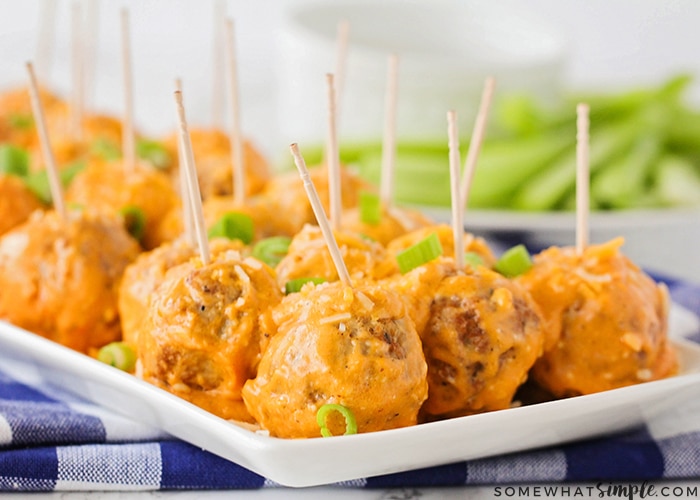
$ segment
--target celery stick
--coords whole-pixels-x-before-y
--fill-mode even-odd
[[[677,109],[676,117],[670,122],[666,131],[667,135],[667,145],[669,149],[682,155],[687,156],[687,155],[700,157],[700,112],[685,108]]]
[[[532,136],[524,139],[485,142],[474,175],[469,198],[469,206],[483,208],[502,208],[508,206],[510,198],[528,179],[546,169],[555,160],[575,145],[575,135],[566,130]]]
[[[671,78],[657,87],[648,87],[625,91],[620,93],[584,93],[572,94],[568,99],[568,106],[573,108],[577,102],[585,102],[589,105],[591,123],[595,123],[612,118],[616,119],[628,115],[648,106],[651,102],[660,103],[665,107],[678,103],[681,96],[692,81],[691,76],[682,74]]]
[[[643,198],[647,187],[650,183],[652,171],[662,151],[661,137],[651,132],[641,135],[635,142],[627,155],[614,161],[591,180],[591,197],[599,207],[620,209],[633,207]]]
[[[394,196],[396,201],[408,203],[441,206],[450,206],[450,198],[449,159],[446,148],[444,152],[416,152],[407,153],[399,151],[396,157],[396,166],[394,184]],[[371,151],[359,158],[357,166],[359,175],[374,185],[378,185],[380,179],[381,159],[381,151]]]
[[[521,210],[555,210],[575,188],[576,164],[576,150],[572,149],[547,169],[529,179],[528,183],[516,192],[512,200],[512,207]],[[639,123],[633,119],[619,124],[609,125],[605,128],[590,132],[590,149],[589,156],[591,173],[600,169],[615,158],[625,153],[630,148],[639,129]],[[570,135],[575,136],[573,130]]]
[[[662,203],[671,206],[695,206],[700,205],[700,173],[696,167],[691,162],[684,158],[677,156],[665,155],[659,162],[656,181],[654,186],[655,192]]]

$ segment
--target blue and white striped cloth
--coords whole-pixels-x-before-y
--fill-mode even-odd
[[[67,394],[62,394],[29,381],[22,383],[7,376],[0,365],[0,491],[154,490],[165,489],[253,489],[279,485],[237,465],[184,442],[173,439],[159,430],[139,424]],[[627,433],[539,450],[464,462],[341,483],[339,487],[387,488],[551,482],[611,481],[700,478],[700,401],[689,401],[686,405],[677,407],[663,417]],[[674,301],[700,315],[700,287],[665,278]],[[700,342],[700,332],[693,339]]]

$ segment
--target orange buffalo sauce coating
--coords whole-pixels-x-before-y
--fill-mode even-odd
[[[45,208],[33,192],[28,189],[20,178],[12,175],[0,175],[0,236],[11,229],[27,220],[33,211]]]
[[[231,153],[229,137],[224,131],[213,129],[205,129],[195,128],[190,130],[190,135],[201,195],[204,200],[214,196],[224,196],[232,194],[234,185]],[[251,141],[243,140],[243,157],[244,171],[246,175],[246,195],[252,195],[258,193],[262,190],[271,176],[271,170],[267,160]],[[165,142],[173,157],[177,157],[177,135],[172,135]],[[175,186],[180,181],[174,180]],[[172,174],[177,175],[175,168]]]
[[[447,418],[509,408],[518,387],[527,380],[528,372],[542,352],[544,336],[539,308],[524,289],[516,283],[491,270],[480,268],[478,272],[458,272],[443,279],[432,294],[428,321],[421,335],[428,368],[429,397],[421,411],[427,419]]]
[[[433,222],[421,213],[417,211],[396,207],[382,208],[379,222],[375,224],[362,221],[361,216],[361,212],[359,207],[353,207],[343,211],[341,222],[341,226],[344,230],[361,234],[383,245],[386,245],[396,238],[421,228],[433,225]]]
[[[268,200],[258,196],[254,196],[247,199],[244,205],[236,203],[231,195],[223,196],[216,195],[206,199],[202,205],[205,226],[208,230],[220,220],[226,214],[232,212],[243,214],[249,216],[253,222],[254,231],[253,242],[271,236],[271,221],[273,217],[269,210]],[[183,210],[181,203],[169,211],[162,220],[156,231],[157,239],[161,241],[170,241],[182,234],[184,230]]]
[[[142,243],[145,249],[152,249],[164,242],[159,239],[158,227],[170,210],[178,204],[178,196],[165,173],[138,162],[132,169],[120,161],[104,162],[93,161],[74,178],[66,192],[66,201],[85,206],[89,206],[107,213],[114,214],[127,207],[138,207],[145,215],[145,229]]]
[[[533,268],[518,279],[530,292],[543,311],[548,331],[544,354],[532,370],[532,377],[537,383],[558,397],[593,393],[666,377],[675,373],[677,368],[675,353],[667,340],[669,297],[665,286],[657,284],[621,253],[622,237],[603,244],[590,246],[579,256],[573,248],[552,247],[535,256]]]
[[[390,286],[410,298],[411,306],[410,313],[418,328],[428,368],[429,397],[421,411],[422,419],[433,420],[508,408],[519,386],[526,380],[528,372],[542,352],[544,334],[540,309],[523,287],[495,272],[485,268],[458,270],[450,257],[439,257],[402,275],[395,276],[386,281]]]
[[[86,354],[112,341],[119,340],[121,331],[117,308],[117,291],[124,269],[138,255],[138,245],[124,229],[119,219],[86,211],[69,212],[64,220],[54,211],[34,213],[27,222],[6,233],[0,240],[0,280],[6,293],[0,294],[0,317],[16,325]]]
[[[303,185],[296,170],[272,176],[260,195],[270,200],[271,213],[275,215],[272,221],[272,232],[277,235],[283,235],[292,237],[301,230],[307,224],[316,224],[317,222]],[[347,168],[340,168],[342,209],[358,206],[360,192],[373,189],[368,183]],[[330,204],[328,169],[324,166],[309,167],[310,177],[318,194],[325,211],[328,215]]]
[[[138,338],[144,325],[148,310],[150,298],[165,278],[167,272],[172,268],[188,261],[197,255],[197,249],[181,238],[164,244],[153,250],[141,253],[125,270],[119,289],[118,305],[122,326],[122,340],[136,349],[138,345]],[[210,242],[210,251],[214,255],[230,250],[242,250],[244,246],[239,240],[232,241],[218,238]]]
[[[39,148],[38,139],[36,131],[28,87],[22,87],[0,93],[0,143],[7,142],[20,147],[29,148]],[[63,128],[67,122],[68,114],[68,107],[66,103],[54,94],[43,88],[38,91],[45,115],[50,129]]]
[[[417,332],[407,314],[406,305],[401,296],[387,288],[375,283],[364,283],[351,288],[339,282],[316,285],[306,284],[299,293],[289,294],[272,313],[278,330],[263,355],[256,378],[246,383],[242,394],[249,410],[262,427],[275,436],[287,438],[320,437],[320,429],[316,419],[317,409],[326,404],[341,404],[354,413],[359,433],[416,425],[419,409],[427,395],[426,366]],[[344,434],[345,427],[343,419],[329,419],[328,426],[334,435]]]
[[[323,278],[327,281],[337,281],[339,277],[321,230],[318,226],[307,225],[292,238],[287,254],[279,263],[276,268],[277,277],[280,287],[284,287],[286,282],[293,279],[316,277]],[[375,266],[384,260],[385,255],[383,247],[377,243],[366,239],[356,234],[344,231],[334,231],[334,236],[337,242],[344,262],[351,277],[355,279],[375,278]]]
[[[236,251],[230,250],[212,256],[212,262],[203,265],[198,257],[171,269],[151,296],[144,325],[138,336],[139,363],[136,372],[145,380],[225,419],[253,422],[241,398],[242,385],[255,375],[261,352],[274,329],[269,326],[268,312],[281,298],[272,269],[252,257],[244,258]]]

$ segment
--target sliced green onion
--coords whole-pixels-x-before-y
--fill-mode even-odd
[[[136,141],[136,152],[138,157],[150,163],[154,167],[161,170],[166,169],[171,165],[172,161],[171,155],[163,144],[154,140],[141,138]]]
[[[511,278],[522,274],[528,271],[532,266],[532,260],[528,251],[524,245],[520,244],[507,250],[496,263],[494,267],[495,270],[505,276]]]
[[[272,267],[276,267],[279,262],[287,255],[291,241],[291,238],[284,236],[268,237],[260,241],[252,248],[252,256],[264,262]]]
[[[104,138],[98,138],[91,143],[90,148],[90,152],[95,155],[98,156],[107,161],[116,160],[122,157],[121,149],[119,145],[108,139]]]
[[[119,210],[119,214],[123,217],[126,229],[136,240],[140,242],[145,234],[146,220],[145,214],[141,208],[133,205],[128,205]]]
[[[484,261],[483,257],[479,254],[475,252],[466,252],[464,255],[465,263],[475,269],[480,266],[484,266]]]
[[[304,284],[311,282],[315,284],[318,284],[326,282],[326,279],[319,277],[306,277],[302,278],[298,278],[290,280],[285,283],[285,294],[295,293],[300,291]]]
[[[13,175],[21,177],[25,177],[29,170],[29,154],[26,150],[10,144],[0,145],[0,174]]]
[[[133,372],[135,367],[136,359],[136,355],[133,349],[127,344],[123,342],[113,342],[102,347],[98,352],[97,359],[102,362],[127,372]]]
[[[332,437],[333,435],[326,425],[326,421],[328,414],[335,411],[340,413],[344,417],[346,424],[346,429],[344,435],[357,434],[357,423],[354,415],[350,409],[340,404],[325,404],[319,408],[316,415],[316,419],[321,431],[321,435],[324,437]]]
[[[29,174],[24,180],[26,185],[44,204],[52,204],[52,197],[47,172],[44,170]],[[65,167],[60,171],[59,175],[61,182],[64,187],[68,186],[75,176],[85,168],[85,163],[81,162],[76,162]]]
[[[381,221],[381,205],[379,196],[377,194],[370,192],[361,192],[359,196],[359,202],[360,218],[361,222],[371,225],[378,225]]]
[[[19,130],[27,130],[34,126],[34,122],[33,118],[31,114],[21,113],[16,113],[8,116],[8,122],[11,128]]]
[[[433,233],[419,242],[404,250],[398,253],[396,257],[400,272],[404,274],[415,268],[420,266],[434,259],[443,254],[443,250],[439,239],[436,233]]]
[[[249,244],[253,241],[254,235],[254,223],[251,217],[246,214],[237,212],[228,212],[221,217],[215,224],[211,226],[208,232],[208,238],[222,237],[232,240],[237,239],[241,240],[244,244]]]

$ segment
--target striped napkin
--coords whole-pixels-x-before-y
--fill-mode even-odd
[[[161,431],[138,423],[36,381],[14,379],[5,373],[0,364],[0,491],[159,490],[186,489],[254,489],[279,485],[244,468],[165,434]],[[337,487],[376,488],[472,485],[499,485],[520,483],[642,480],[700,478],[700,399],[674,408],[652,422],[622,434],[536,450],[339,483]],[[700,316],[700,287],[680,281],[656,276],[668,284],[673,300]],[[691,339],[700,342],[700,331]]]

